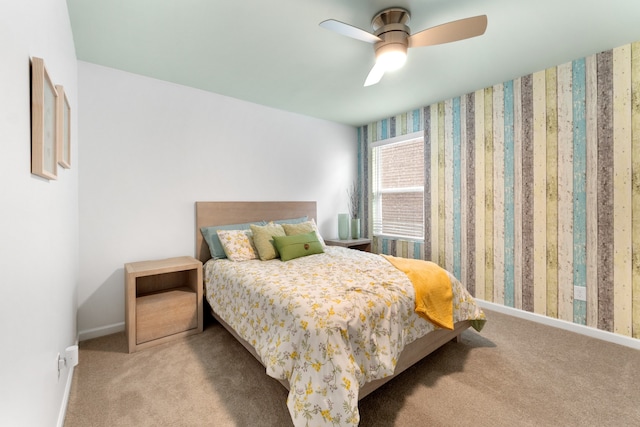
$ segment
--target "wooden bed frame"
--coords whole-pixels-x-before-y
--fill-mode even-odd
[[[295,218],[303,216],[317,220],[316,202],[196,202],[195,207],[196,220],[195,224],[196,258],[204,263],[210,259],[209,249],[200,231],[202,226],[224,225],[244,223],[255,221],[267,221],[280,219]],[[363,398],[413,365],[423,358],[451,340],[457,340],[462,332],[471,326],[471,321],[462,321],[456,323],[453,330],[437,329],[406,346],[400,355],[393,375],[367,383],[360,388],[359,399]],[[219,322],[261,363],[263,362],[253,347],[243,339],[211,309],[212,316]],[[289,383],[285,380],[278,380],[286,387],[289,391]]]

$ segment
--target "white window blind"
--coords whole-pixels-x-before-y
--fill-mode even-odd
[[[385,144],[377,145],[372,148],[372,171],[373,205],[372,213],[374,234],[418,240],[424,239],[424,145],[422,134],[417,137],[413,134],[400,141],[395,139]]]

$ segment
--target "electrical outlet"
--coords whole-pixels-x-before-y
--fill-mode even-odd
[[[61,357],[60,353],[58,353],[57,358],[58,375],[58,379],[60,378],[60,374],[61,370],[65,367],[66,363],[64,358]]]

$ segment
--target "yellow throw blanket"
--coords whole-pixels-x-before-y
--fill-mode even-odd
[[[383,255],[388,261],[398,269],[406,274],[411,281],[414,287],[416,296],[416,307],[414,311],[435,325],[444,328],[453,330],[453,295],[451,281],[448,274],[443,268],[432,262],[423,260],[402,258],[387,255]]]

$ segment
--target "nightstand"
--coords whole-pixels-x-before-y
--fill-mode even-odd
[[[177,338],[203,332],[203,301],[202,262],[192,257],[186,256],[159,260],[135,262],[125,264],[125,321],[129,353],[166,342]]]
[[[325,239],[325,244],[333,246],[339,246],[369,252],[371,251],[371,239],[363,238],[358,239],[347,239],[343,240],[337,239]]]

